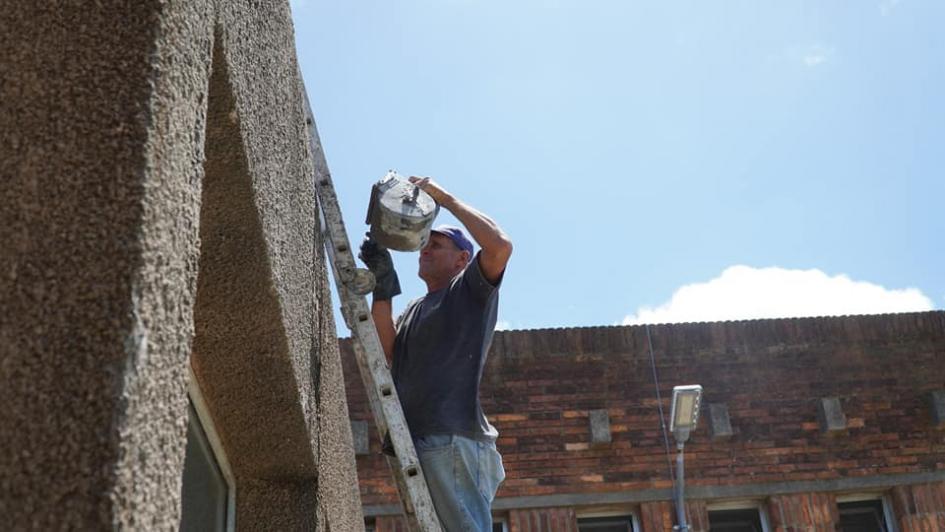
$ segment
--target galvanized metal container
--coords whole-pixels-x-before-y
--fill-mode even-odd
[[[400,251],[415,251],[421,249],[427,242],[439,207],[432,197],[394,171],[390,171],[372,187],[366,222],[371,226],[370,231],[372,238],[385,247]]]

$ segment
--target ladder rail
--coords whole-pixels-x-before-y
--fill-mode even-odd
[[[365,295],[373,284],[373,275],[357,267],[344,224],[337,198],[303,82],[301,88],[305,107],[304,111],[314,165],[320,229],[341,303],[342,315],[352,335],[355,354],[376,426],[381,437],[389,436],[395,450],[396,457],[388,457],[388,462],[394,475],[408,527],[411,531],[438,532],[442,531],[412,440]]]

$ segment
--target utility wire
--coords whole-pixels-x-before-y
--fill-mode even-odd
[[[661,428],[663,436],[669,474],[672,484],[674,492],[676,481],[674,473],[673,464],[664,413],[662,405],[659,382],[652,343],[649,324],[645,324],[645,329],[651,366],[655,388]]]

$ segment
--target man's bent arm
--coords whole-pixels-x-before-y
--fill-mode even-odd
[[[505,269],[512,252],[512,244],[510,239],[491,218],[454,197],[450,196],[448,200],[441,205],[449,211],[468,229],[471,235],[481,247],[480,264],[483,274],[488,281],[493,284],[497,283]]]
[[[480,263],[483,274],[488,281],[493,284],[497,283],[505,269],[512,252],[513,247],[510,239],[498,225],[491,218],[448,193],[428,178],[411,177],[410,180],[432,196],[435,201],[448,210],[463,224],[481,248]]]
[[[392,300],[374,300],[371,309],[372,316],[388,365],[392,364],[392,359],[396,333],[394,326],[392,314]]]

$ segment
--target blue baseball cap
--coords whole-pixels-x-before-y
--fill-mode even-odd
[[[441,225],[431,230],[432,233],[437,233],[447,237],[462,251],[467,251],[471,260],[474,254],[474,249],[473,245],[461,228],[448,225]]]

